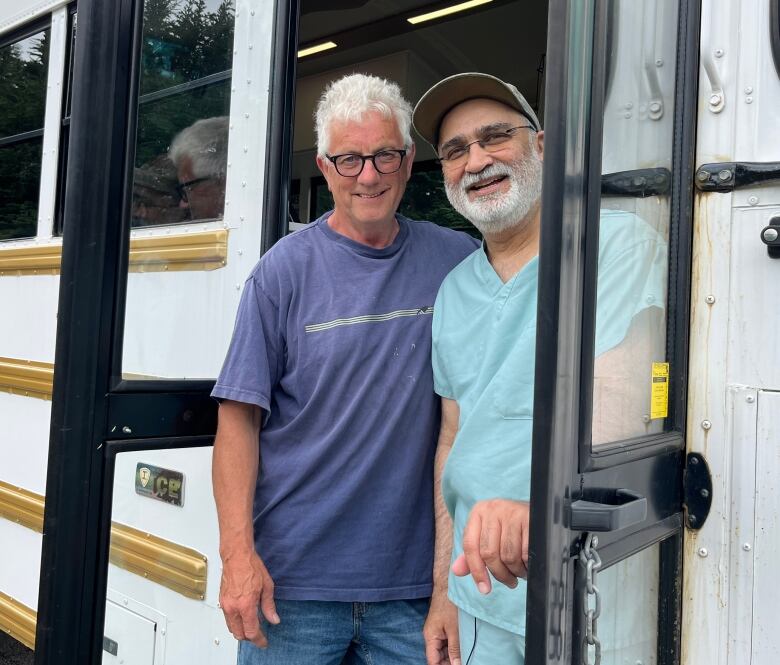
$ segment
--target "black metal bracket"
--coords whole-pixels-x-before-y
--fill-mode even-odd
[[[644,521],[647,515],[647,498],[631,490],[623,489],[611,490],[589,489],[584,492],[582,497],[573,502],[570,507],[570,528],[574,530],[596,532],[616,531]]]
[[[684,505],[686,513],[685,524],[689,529],[698,530],[703,526],[709,514],[712,502],[712,477],[706,460],[700,453],[688,453],[686,460],[686,465],[684,473]]]
[[[763,183],[774,180],[780,180],[780,162],[724,162],[718,163],[703,164],[697,168],[695,178],[696,187],[702,192],[730,192],[736,189]]]
[[[767,251],[770,258],[776,259],[780,259],[780,216],[776,216],[770,219],[769,225],[763,228],[761,232],[761,239],[767,246]]]
[[[642,198],[669,194],[671,189],[671,173],[669,169],[662,167],[656,167],[611,173],[602,175],[601,182],[601,192],[603,196]]]

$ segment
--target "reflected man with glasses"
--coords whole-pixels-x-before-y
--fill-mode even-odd
[[[179,196],[179,206],[187,209],[191,220],[205,220],[222,218],[224,212],[228,135],[228,116],[220,116],[198,120],[177,134],[172,141],[168,154],[177,171],[178,183],[176,190]]]
[[[516,87],[487,74],[467,73],[446,78],[424,94],[413,112],[414,127],[439,153],[448,201],[484,235],[484,245],[456,267],[443,282],[434,307],[432,354],[435,390],[442,398],[442,423],[435,463],[436,503],[436,546],[433,597],[424,632],[428,665],[522,665],[525,651],[525,580],[528,568],[532,429],[538,268],[544,136],[539,119]],[[664,301],[665,247],[662,238],[648,225],[629,213],[602,212],[600,235],[596,370],[625,390],[620,353],[635,358],[637,365],[649,367],[646,351],[652,346],[634,334],[640,319]]]
[[[469,236],[425,222],[414,222],[396,213],[411,172],[415,149],[410,135],[411,107],[395,84],[376,77],[354,74],[335,81],[324,91],[316,110],[317,162],[334,197],[334,209],[303,229],[283,238],[261,258],[245,283],[232,342],[213,395],[220,400],[219,423],[214,449],[213,478],[219,521],[223,572],[220,601],[229,629],[238,640],[240,665],[418,664],[424,660],[422,629],[432,589],[433,543],[433,460],[440,419],[430,363],[432,304],[443,277],[477,246]]]

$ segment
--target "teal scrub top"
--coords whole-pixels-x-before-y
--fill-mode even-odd
[[[462,535],[470,510],[477,501],[497,498],[530,501],[531,451],[538,270],[538,257],[534,258],[504,284],[489,263],[484,246],[461,262],[443,281],[434,306],[432,359],[435,391],[443,397],[455,400],[460,408],[458,431],[445,467],[442,483],[443,496],[454,525],[453,559],[462,553]],[[649,306],[664,307],[667,275],[666,243],[658,233],[637,216],[627,212],[603,210],[601,214],[596,330],[596,356],[620,344],[636,314]],[[506,630],[524,635],[526,584],[522,579],[514,590],[494,581],[490,595],[481,595],[470,576],[459,578],[449,573],[449,598],[466,612]]]

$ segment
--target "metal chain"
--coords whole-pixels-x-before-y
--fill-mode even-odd
[[[582,665],[601,665],[601,644],[598,637],[597,622],[601,612],[601,596],[597,586],[597,574],[601,567],[602,561],[596,550],[598,543],[598,537],[592,533],[588,533],[583,547],[579,555],[580,563],[585,567],[585,587],[582,600],[583,611],[586,619],[585,626],[585,635],[582,645]],[[595,658],[591,664],[590,655],[590,646],[595,648]],[[590,607],[591,595],[594,601],[594,608]]]

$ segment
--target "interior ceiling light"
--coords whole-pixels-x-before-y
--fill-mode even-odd
[[[338,47],[336,43],[331,41],[327,41],[298,51],[297,54],[298,58],[301,58]]]
[[[434,11],[408,18],[407,21],[412,24],[416,24],[436,19],[458,12],[470,9],[474,7],[492,2],[492,0],[470,0]]]

